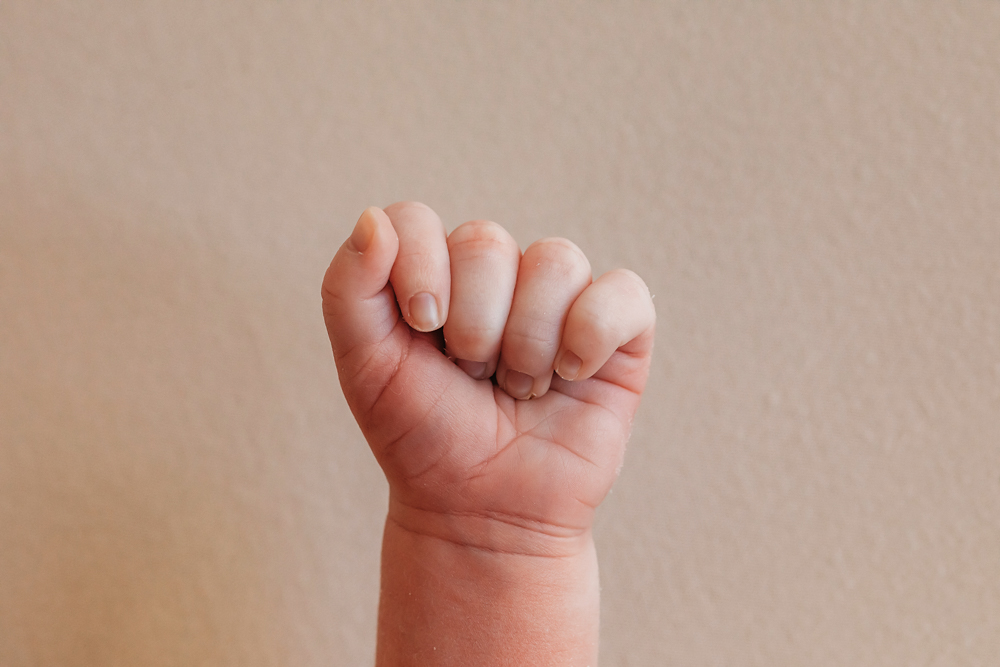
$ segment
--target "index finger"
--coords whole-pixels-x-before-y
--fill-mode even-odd
[[[384,208],[399,238],[399,251],[390,274],[390,280],[403,318],[414,330],[426,332],[440,328],[447,319],[451,285],[449,256],[444,225],[435,212],[425,205],[417,202],[399,202]]]

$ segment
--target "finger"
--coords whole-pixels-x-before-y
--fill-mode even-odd
[[[535,242],[525,252],[520,262],[511,310],[503,336],[497,372],[497,382],[511,397],[523,399],[543,395],[548,389],[551,380],[553,364],[559,345],[566,316],[572,304],[591,282],[591,270],[589,262],[581,250],[567,239],[550,238]]]
[[[472,221],[461,225],[450,234],[447,240],[451,271],[451,296],[448,318],[443,327],[447,353],[467,374],[477,379],[488,378],[494,373],[499,355],[501,342],[513,298],[521,254],[517,243],[501,226],[489,221]]]
[[[445,230],[440,218],[428,206],[415,202],[399,202],[384,209],[399,238],[399,251],[390,274],[390,279],[403,317],[412,328],[422,332],[432,331],[440,328],[447,318],[450,295],[450,272]]]
[[[355,378],[362,369],[371,374],[368,382],[356,383],[373,389],[384,384],[401,353],[404,342],[395,335],[400,316],[392,289],[388,284],[390,272],[397,255],[399,244],[397,236],[386,214],[380,209],[372,207],[363,212],[350,237],[337,252],[324,277],[322,288],[324,317],[342,381]],[[380,363],[371,364],[371,359],[381,359]],[[348,392],[349,401],[356,397]],[[359,395],[359,401],[367,398]]]
[[[648,288],[639,276],[630,270],[618,269],[604,274],[584,290],[572,305],[567,316],[560,349],[555,362],[556,373],[565,380],[580,380],[591,377],[605,365],[615,351],[632,343],[642,341],[647,348],[652,346],[652,330],[655,325],[655,311]],[[634,344],[628,350],[633,356],[648,354],[650,349],[638,349]]]

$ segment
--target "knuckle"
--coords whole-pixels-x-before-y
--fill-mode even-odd
[[[432,229],[440,229],[441,236],[444,237],[444,229],[439,217],[432,209],[423,203],[412,201],[405,201],[392,204],[383,209],[397,233],[404,237],[423,234],[428,232]]]
[[[574,255],[586,261],[586,257],[582,250],[574,243],[566,238],[558,237],[548,237],[537,240],[529,246],[529,250],[533,249],[547,253],[556,254],[565,254]]]
[[[474,256],[478,256],[497,251],[507,251],[516,249],[516,244],[513,239],[505,229],[497,223],[486,220],[475,220],[464,223],[454,230],[448,237],[448,247],[451,252],[457,251],[463,254],[467,253]]]
[[[620,292],[622,296],[627,298],[629,303],[655,313],[655,308],[652,301],[652,295],[645,281],[638,274],[628,269],[620,268],[609,271],[606,275],[614,289]]]
[[[641,277],[631,270],[626,268],[617,268],[609,271],[608,275],[619,277],[623,280],[644,286],[645,284]]]
[[[569,276],[591,276],[591,266],[587,257],[577,245],[567,239],[559,237],[548,237],[535,241],[524,253],[524,262],[541,262],[556,270],[561,274]]]
[[[433,212],[428,205],[415,201],[400,201],[387,206],[383,209],[387,214],[392,213],[397,213],[414,212],[418,211],[423,212]]]
[[[621,268],[615,269],[609,272],[618,278],[625,288],[635,292],[638,295],[646,298],[650,298],[650,292],[648,287],[644,280],[637,274],[633,271],[628,269]]]

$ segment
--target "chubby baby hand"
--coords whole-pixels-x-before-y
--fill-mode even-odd
[[[486,221],[467,222],[448,234],[438,216],[423,204],[409,202],[366,210],[330,265],[323,282],[323,311],[345,397],[390,485],[389,519],[405,530],[499,552],[542,554],[573,553],[589,540],[594,510],[606,495],[620,468],[631,422],[648,376],[656,316],[646,284],[631,270],[612,270],[593,281],[588,259],[576,245],[562,238],[539,239],[523,252],[502,226]]]

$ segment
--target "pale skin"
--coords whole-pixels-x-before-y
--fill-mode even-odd
[[[501,226],[487,221],[467,222],[448,234],[438,215],[422,204],[407,202],[366,210],[332,262],[323,281],[323,308],[344,395],[390,486],[389,508],[383,538],[376,664],[380,667],[411,665],[597,665],[599,613],[598,570],[592,535],[594,512],[618,475],[634,415],[647,379],[654,336],[655,314],[647,285],[632,271],[613,270],[592,281],[589,260],[572,242],[558,238],[541,239],[522,251]]]

